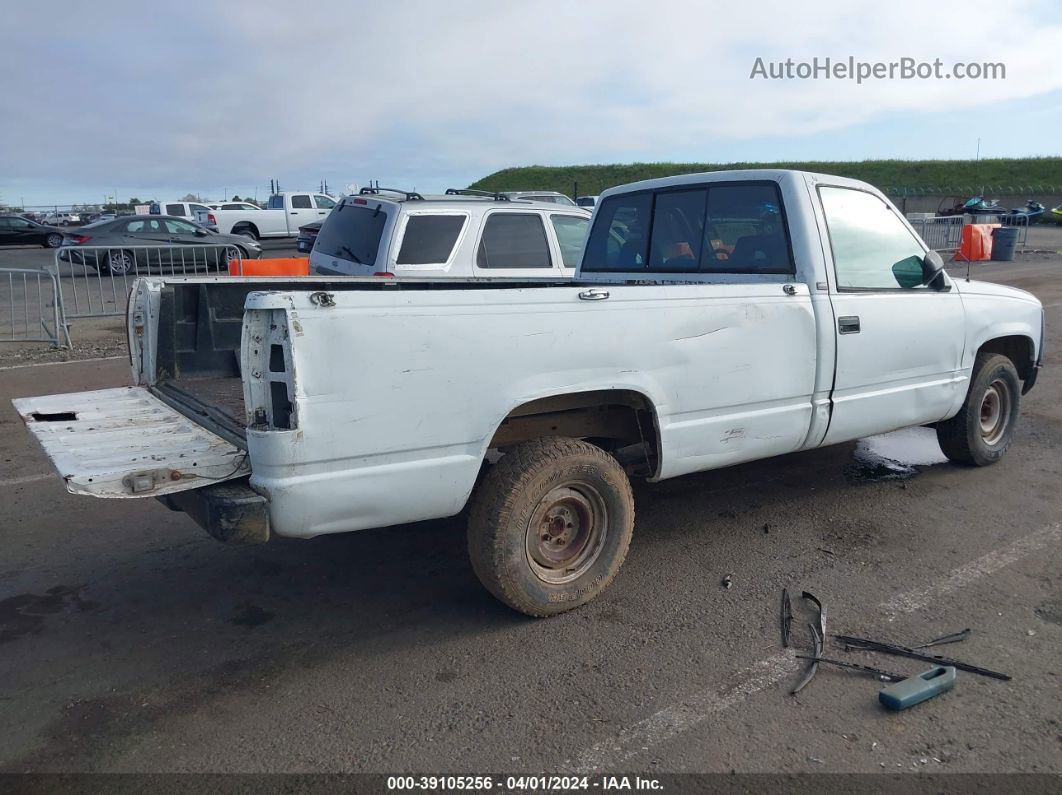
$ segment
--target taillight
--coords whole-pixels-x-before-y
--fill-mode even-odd
[[[212,224],[217,225],[217,221],[216,218],[213,213],[208,213],[207,217],[208,223]]]
[[[395,278],[395,274],[388,272],[374,272],[373,275],[374,277],[378,277]]]
[[[92,239],[92,236],[85,235],[71,234],[66,237],[76,245],[81,245]]]

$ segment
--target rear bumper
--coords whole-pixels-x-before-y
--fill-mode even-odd
[[[246,477],[238,480],[220,483],[200,488],[159,497],[160,502],[173,510],[185,512],[214,538],[225,543],[244,544],[255,544],[268,542],[271,534],[267,499],[251,489]]]

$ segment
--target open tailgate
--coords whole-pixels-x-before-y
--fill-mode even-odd
[[[54,465],[71,493],[107,498],[153,497],[188,490],[247,475],[250,470],[246,452],[192,421],[140,386],[16,399],[13,404]]]

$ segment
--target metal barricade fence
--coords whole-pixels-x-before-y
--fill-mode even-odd
[[[125,313],[128,296],[133,280],[139,276],[155,275],[172,276],[190,276],[217,273],[228,274],[229,263],[234,263],[236,272],[242,272],[242,251],[236,245],[188,245],[184,246],[123,246],[119,248],[108,246],[61,246],[55,252],[55,266],[60,294],[60,310],[65,319],[121,315]]]
[[[1001,216],[1000,221],[1002,225],[1016,227],[1018,231],[1017,236],[1016,247],[1020,249],[1025,249],[1027,244],[1029,225],[1029,216],[1020,214],[1009,214]]]
[[[950,216],[933,216],[921,218],[908,218],[909,222],[930,249],[940,252],[953,251],[961,246],[962,236],[962,230],[964,219],[962,215],[952,215]]]
[[[11,268],[0,268],[0,342],[15,342],[38,341],[51,342],[54,347],[70,347],[70,338],[62,316],[61,294],[56,274],[50,270]]]

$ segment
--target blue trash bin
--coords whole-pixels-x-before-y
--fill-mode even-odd
[[[991,260],[996,261],[1002,261],[1009,262],[1014,260],[1019,230],[1016,226],[1002,226],[992,229],[992,243]]]

